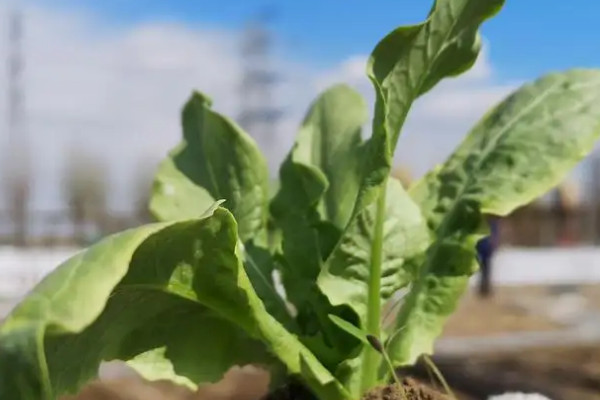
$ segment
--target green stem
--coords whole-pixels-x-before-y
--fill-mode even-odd
[[[402,400],[408,400],[408,397],[406,391],[395,370],[392,362],[388,354],[384,349],[382,354],[389,369],[389,371],[392,375],[394,381],[398,386],[399,390],[401,394]]]
[[[371,261],[368,286],[368,298],[366,327],[367,333],[377,338],[381,337],[380,333],[381,329],[381,299],[380,301],[382,263],[383,243],[383,230],[385,218],[387,178],[384,183],[377,202],[376,216],[371,254]],[[363,393],[377,384],[378,380],[379,367],[381,362],[381,354],[377,352],[374,348],[367,346],[364,351],[362,362],[362,377],[361,388]]]
[[[391,375],[393,379],[393,381],[401,387],[403,388],[403,387],[397,374],[394,367],[392,362],[388,354],[384,351],[382,354],[387,365],[389,371],[388,371]],[[405,397],[407,396],[402,396]]]

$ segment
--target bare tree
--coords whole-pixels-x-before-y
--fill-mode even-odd
[[[22,12],[18,8],[10,9],[8,17],[7,70],[8,74],[7,85],[7,121],[8,145],[4,168],[4,188],[13,231],[14,243],[19,246],[26,246],[28,237],[29,176],[28,144],[26,134],[26,119],[23,81],[23,74],[25,70],[25,61],[23,53],[24,24]]]
[[[13,157],[8,158],[13,161],[12,165],[6,165],[11,163],[5,163],[4,178],[4,185],[5,201],[12,227],[13,243],[18,246],[26,246],[29,233],[27,229],[29,225],[28,216],[30,187],[29,186],[29,172]]]
[[[147,223],[152,222],[154,218],[149,210],[149,203],[152,190],[153,180],[157,167],[157,163],[149,159],[144,159],[139,164],[135,176],[133,184],[134,191],[134,213],[135,218],[138,223]]]
[[[84,242],[87,234],[86,228],[92,227],[97,230],[101,230],[102,222],[107,216],[107,193],[108,185],[105,167],[101,161],[79,149],[72,149],[68,158],[64,175],[64,187],[69,208],[70,219],[73,225],[76,240]]]

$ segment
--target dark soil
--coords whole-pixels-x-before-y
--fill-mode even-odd
[[[435,362],[444,375],[451,387],[467,394],[458,396],[459,400],[482,400],[491,395],[512,391],[540,393],[554,400],[600,400],[600,343],[595,346],[583,346],[579,347],[535,349],[502,353],[496,353],[459,358],[436,358]],[[420,377],[426,377],[427,373],[423,365],[418,366],[407,372]]]
[[[397,384],[378,387],[370,391],[363,396],[363,400],[449,400],[449,397],[413,379],[407,378],[402,381],[402,383],[404,390]]]

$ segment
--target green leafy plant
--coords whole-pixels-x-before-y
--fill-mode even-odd
[[[591,149],[600,132],[600,70],[579,69],[549,74],[516,90],[481,119],[447,160],[406,191],[390,174],[393,154],[411,104],[445,78],[458,75],[473,66],[480,48],[479,25],[499,11],[504,0],[437,0],[424,23],[395,29],[376,46],[368,62],[368,74],[377,94],[370,138],[364,140],[361,131],[369,115],[364,100],[350,88],[339,84],[322,93],[311,107],[299,131],[296,141],[280,170],[279,186],[272,197],[266,162],[253,141],[232,120],[212,110],[208,97],[194,93],[183,110],[183,142],[162,162],[157,173],[150,208],[160,222],[114,235],[78,254],[47,276],[11,313],[0,328],[0,399],[50,399],[76,390],[95,375],[102,360],[125,360],[148,379],[169,379],[190,387],[219,379],[232,365],[254,363],[271,370],[274,384],[297,378],[321,400],[356,399],[372,387],[390,380],[390,368],[413,363],[422,355],[431,354],[436,339],[476,269],[475,243],[486,234],[485,215],[506,215],[556,185]],[[382,328],[382,309],[399,289],[407,290],[392,325]],[[274,282],[274,270],[280,274],[283,290]],[[364,339],[376,337],[380,352]]]

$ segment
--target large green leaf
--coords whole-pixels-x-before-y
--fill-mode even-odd
[[[417,25],[400,27],[391,32],[377,44],[369,59],[367,73],[375,88],[376,98],[373,125],[373,134],[368,146],[369,154],[363,169],[364,175],[359,198],[355,208],[355,215],[377,198],[390,171],[393,154],[402,128],[413,102],[420,96],[434,87],[436,83],[445,78],[458,75],[467,70],[475,63],[481,46],[478,29],[483,22],[497,13],[504,4],[504,0],[436,0],[426,21]]]
[[[367,108],[362,96],[352,89],[344,85],[336,85],[323,92],[312,106],[299,132],[293,152],[293,161],[295,165],[299,164],[316,168],[323,174],[327,181],[327,189],[319,200],[317,207],[321,220],[329,222],[339,229],[343,229],[347,223],[353,208],[360,184],[361,172],[360,156],[363,149],[363,143],[361,135],[361,128],[366,123],[368,116]]]
[[[75,389],[95,375],[100,361],[114,358],[127,359],[140,353],[160,347],[168,347],[168,355],[177,365],[178,372],[196,382],[217,380],[229,366],[229,362],[261,361],[265,359],[264,349],[240,330],[208,309],[166,288],[170,281],[175,285],[182,276],[170,276],[179,261],[184,260],[191,243],[201,244],[205,236],[213,233],[203,220],[201,223],[155,224],[110,237],[88,250],[79,254],[58,268],[38,285],[7,319],[0,330],[0,398],[47,398]],[[190,348],[202,356],[223,352],[216,363],[191,363]],[[145,278],[139,282],[132,278],[134,274],[150,276],[163,273],[166,280],[160,285],[145,285]],[[223,343],[202,346],[206,341],[196,342],[198,337],[213,335],[213,329],[222,332]],[[239,344],[233,351],[230,344],[234,341]],[[173,248],[173,238],[181,239]],[[148,248],[153,253],[147,256]]]
[[[199,217],[216,199],[225,199],[224,207],[230,210],[238,222],[239,236],[245,242],[263,234],[266,226],[270,186],[266,161],[254,141],[230,119],[212,110],[210,99],[199,93],[194,93],[185,106],[182,115],[183,141],[161,164],[157,173],[150,208],[159,220],[165,221]]]
[[[231,214],[223,208],[216,208],[197,220],[150,225],[111,237],[63,264],[40,283],[6,320],[0,329],[0,399],[52,399],[61,394],[75,390],[84,382],[94,377],[101,360],[134,359],[133,365],[141,368],[144,375],[153,378],[168,378],[188,384],[217,380],[231,365],[250,363],[272,364],[276,355],[292,374],[303,374],[315,393],[339,400],[347,395],[315,357],[270,315],[253,289],[237,255],[237,226]]]
[[[281,168],[279,185],[279,190],[272,204],[272,211],[279,224],[283,225],[282,221],[290,216],[296,218],[298,214],[304,217],[309,211],[317,221],[326,221],[341,231],[347,223],[352,211],[361,180],[361,156],[363,148],[361,129],[368,117],[366,105],[362,97],[357,92],[345,85],[336,85],[323,92],[312,104],[297,136],[294,146]]]
[[[372,204],[356,218],[329,259],[319,277],[318,284],[334,305],[349,305],[359,316],[362,326],[365,326],[368,298],[368,284],[371,261],[371,249],[374,234],[376,211],[376,204]],[[429,244],[429,236],[427,226],[419,208],[408,195],[397,180],[389,178],[388,183],[384,231],[384,242],[380,297],[383,303],[390,298],[392,294],[409,283],[416,275],[416,271],[408,269],[405,261],[423,252]]]
[[[412,189],[411,194],[421,205],[435,236],[435,241],[428,250],[417,281],[413,285],[403,304],[397,319],[398,327],[402,329],[390,344],[391,357],[399,364],[413,363],[422,353],[431,353],[434,340],[440,333],[444,322],[454,309],[467,284],[469,276],[476,270],[475,245],[485,232],[483,214],[504,215],[536,198],[560,182],[569,170],[591,150],[600,133],[600,70],[572,70],[562,73],[551,74],[521,88],[497,106],[480,121],[451,157],[437,170],[429,174]]]
[[[252,139],[230,119],[212,110],[210,100],[202,94],[194,93],[185,106],[182,114],[183,140],[161,164],[155,178],[150,208],[158,220],[167,221],[197,217],[217,199],[225,199],[224,206],[232,212],[238,222],[239,236],[244,245],[244,255],[247,271],[253,284],[271,312],[291,327],[291,319],[282,299],[275,290],[272,278],[272,261],[267,252],[267,223],[270,186],[266,161]]]
[[[499,11],[505,0],[437,0],[434,5],[426,21],[420,24],[396,29],[389,34],[376,46],[369,60],[368,73],[376,88],[377,96],[376,125],[376,129],[386,129],[393,145],[396,142],[411,105],[415,98],[429,90],[443,78],[457,75],[469,69],[475,62],[480,49],[480,41],[477,30],[481,23]]]

